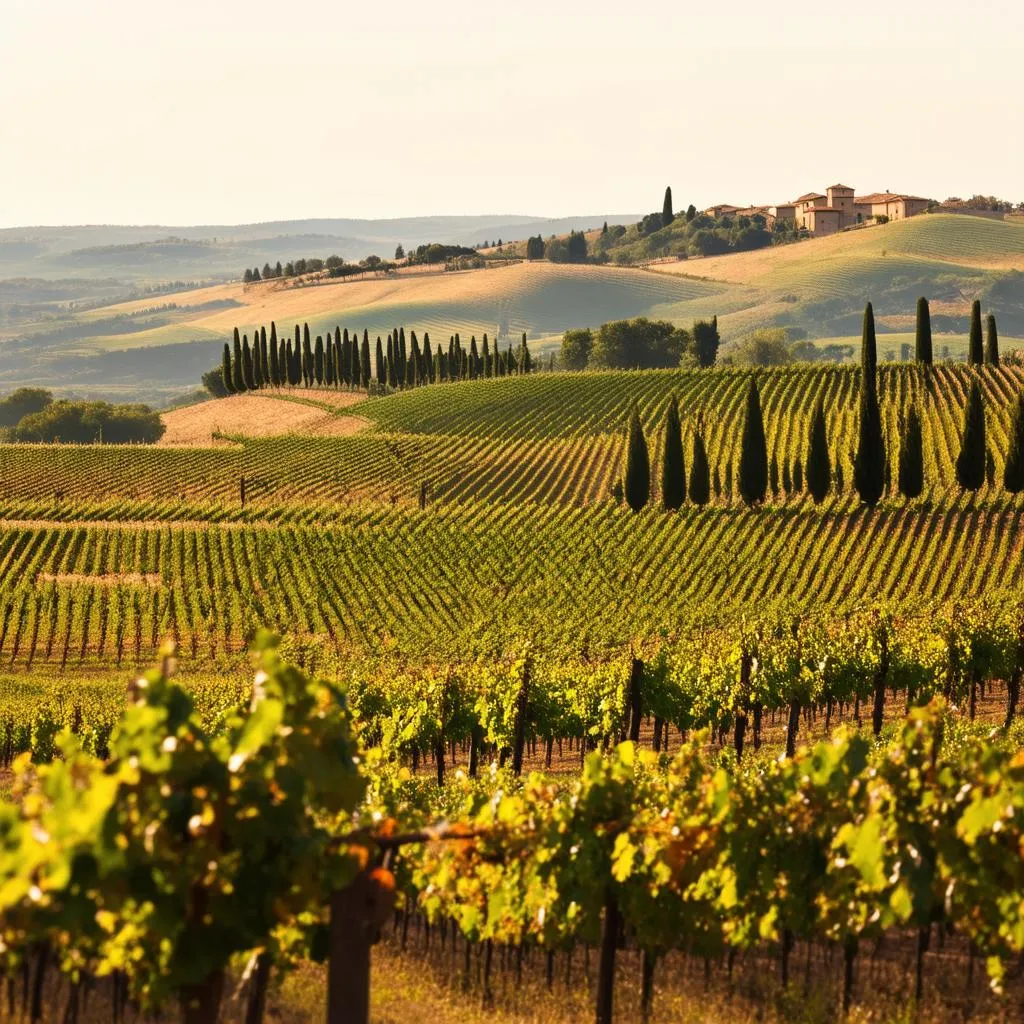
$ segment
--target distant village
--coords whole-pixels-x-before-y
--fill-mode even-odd
[[[933,204],[930,199],[885,191],[856,197],[854,188],[838,184],[829,186],[824,194],[813,192],[803,195],[791,202],[771,206],[739,207],[727,204],[716,205],[704,211],[717,219],[721,217],[762,216],[768,229],[774,229],[777,222],[786,221],[816,237],[833,234],[853,226],[870,222],[903,220],[924,212]]]

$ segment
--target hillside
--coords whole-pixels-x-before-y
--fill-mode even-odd
[[[289,332],[293,324],[308,322],[314,335],[339,325],[381,336],[400,324],[442,339],[457,331],[465,336],[501,333],[506,342],[526,332],[532,340],[559,335],[569,327],[640,315],[671,317],[723,290],[719,285],[633,270],[523,263],[491,269],[453,273],[431,272],[354,280],[334,280],[304,287],[288,287],[280,280],[252,285],[230,284],[107,306],[41,325],[7,343],[0,381],[10,384],[55,384],[107,394],[140,393],[156,400],[189,387],[220,358],[221,347],[236,326],[248,333],[273,321]]]
[[[648,270],[527,262],[455,273],[407,269],[393,276],[295,285],[288,281],[218,285],[62,313],[30,325],[0,326],[0,338],[7,337],[0,383],[53,385],[105,396],[134,395],[156,402],[192,386],[215,361],[234,326],[247,333],[274,320],[283,328],[307,321],[314,335],[338,325],[385,336],[395,325],[430,333],[435,342],[454,333],[515,339],[525,331],[537,351],[552,351],[564,329],[641,315],[687,323],[716,313],[725,344],[759,327],[784,326],[813,339],[857,345],[864,302],[873,301],[878,322],[880,351],[896,358],[913,330],[915,302],[922,293],[931,299],[936,351],[957,359],[965,350],[968,308],[975,297],[998,318],[1005,351],[1024,339],[1024,224],[949,215],[928,215],[897,223],[746,253],[654,264]]]

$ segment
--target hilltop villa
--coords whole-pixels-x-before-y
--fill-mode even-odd
[[[832,234],[849,227],[885,216],[889,221],[902,220],[924,212],[929,207],[929,200],[915,196],[885,192],[856,196],[853,188],[839,183],[828,187],[825,194],[810,192],[789,203],[779,205],[741,208],[725,204],[711,207],[705,212],[716,218],[760,215],[764,218],[768,227],[772,229],[777,221],[787,220],[817,236]]]

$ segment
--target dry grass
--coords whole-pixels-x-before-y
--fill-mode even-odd
[[[321,404],[277,398],[272,395],[237,395],[171,411],[162,415],[162,420],[167,429],[159,444],[163,447],[210,447],[231,443],[215,436],[219,434],[248,437],[266,437],[298,433],[316,436],[349,436],[365,428],[369,422],[362,417],[339,415],[326,406],[341,408],[359,401],[363,396],[357,393],[313,391],[307,394]]]

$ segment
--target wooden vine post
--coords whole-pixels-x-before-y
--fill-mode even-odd
[[[606,895],[603,933],[600,955],[596,1012],[596,1024],[613,1024],[614,987],[616,954],[622,925],[622,915],[610,887]]]
[[[629,693],[629,728],[628,739],[634,743],[638,743],[640,738],[640,730],[643,711],[642,688],[644,665],[642,660],[633,655],[632,660]]]
[[[371,947],[377,940],[379,931],[393,910],[395,892],[393,878],[385,868],[368,868],[360,872],[350,885],[334,893],[330,905],[328,989],[327,998],[327,1024],[369,1024]]]

